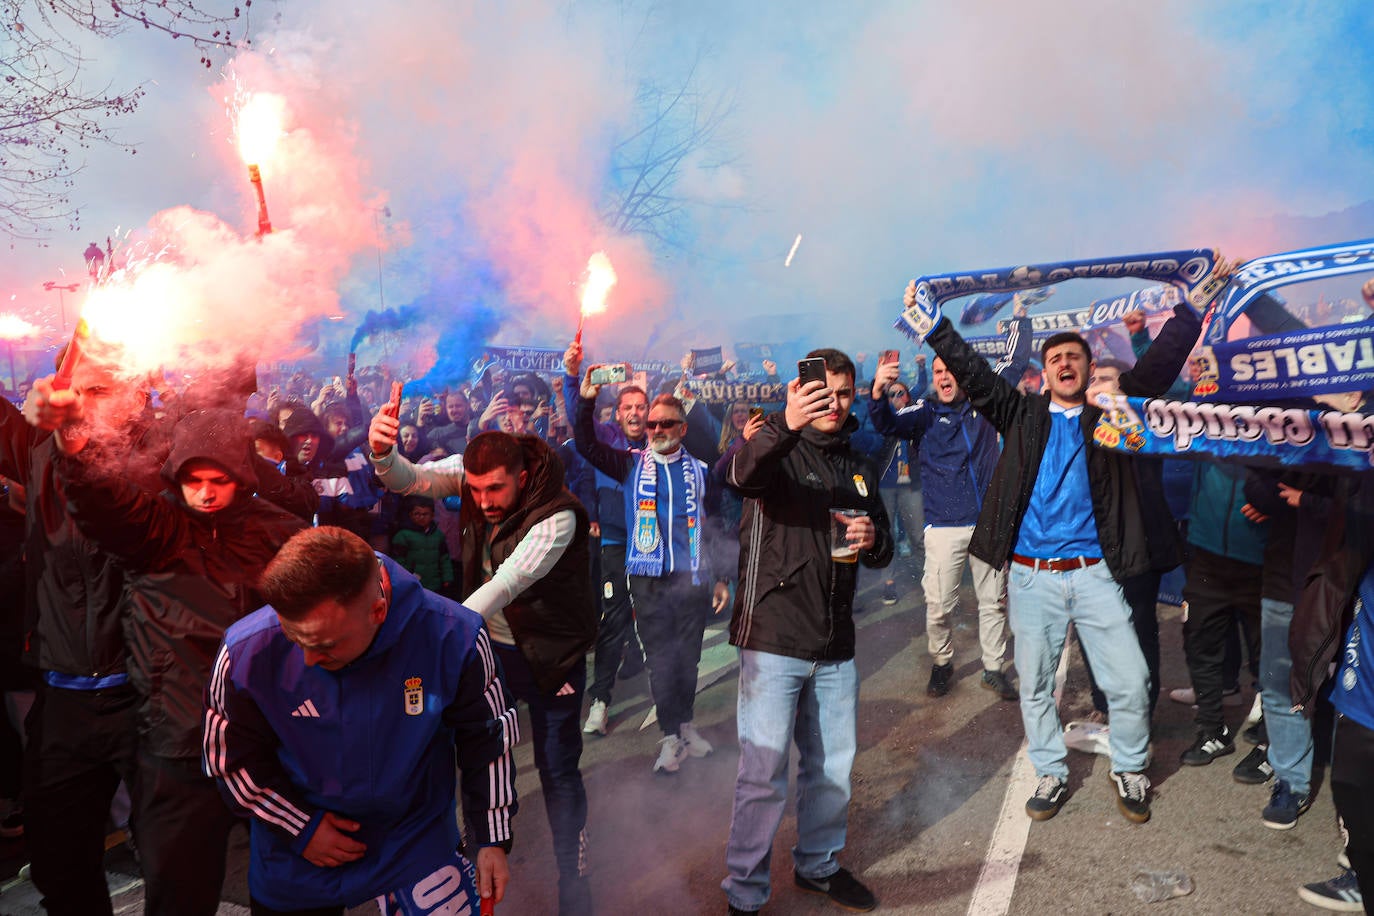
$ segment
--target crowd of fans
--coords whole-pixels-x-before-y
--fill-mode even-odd
[[[284,526],[334,526],[355,533],[440,595],[464,601],[478,583],[466,582],[460,492],[388,485],[378,451],[379,440],[406,465],[453,469],[476,437],[490,431],[542,440],[557,458],[568,490],[586,514],[597,547],[589,555],[601,619],[582,733],[607,734],[611,688],[618,674],[632,675],[647,654],[664,737],[653,771],[670,773],[713,748],[692,726],[692,691],[664,686],[668,680],[693,685],[708,605],[722,611],[735,582],[747,496],[731,478],[740,451],[798,392],[771,362],[754,376],[776,399],[708,401],[688,358],[681,373],[607,387],[587,384],[579,345],[567,352],[568,375],[543,375],[490,366],[479,378],[396,398],[409,382],[376,365],[341,376],[240,370],[143,393],[117,421],[128,486],[154,493],[215,453],[184,442],[186,419],[213,409],[242,413],[253,466],[233,477],[294,519]],[[1123,551],[1139,550],[1114,570],[1134,638],[1127,654],[1093,617],[1075,616],[1093,681],[1097,741],[1114,762],[1121,810],[1133,822],[1149,820],[1148,781],[1143,775],[1160,676],[1157,604],[1161,575],[1183,562],[1187,608],[1184,643],[1192,686],[1172,693],[1196,706],[1197,738],[1180,757],[1184,765],[1203,766],[1234,752],[1242,723],[1229,710],[1247,660],[1263,713],[1247,734],[1255,748],[1234,768],[1236,780],[1272,786],[1259,818],[1266,827],[1290,830],[1312,803],[1313,766],[1324,735],[1310,725],[1326,661],[1368,586],[1368,480],[1297,471],[1258,470],[1227,462],[1179,462],[1131,458],[1130,495],[1113,495],[1109,513],[1126,515]],[[1039,392],[1082,384],[1073,397],[1127,390],[1179,346],[1165,333],[1155,342],[1140,313],[1123,321],[1134,359],[1083,350],[1083,366],[1058,361],[1076,340],[1051,338],[1033,367],[1029,321],[1019,304],[994,382],[981,360],[970,366],[952,332],[933,338],[941,357],[903,362],[895,350],[852,368],[853,424],[843,430],[848,446],[874,464],[886,517],[877,519],[909,578],[884,574],[880,600],[892,605],[922,577],[931,663],[926,693],[936,699],[953,689],[951,623],[966,565],[976,586],[984,687],[1022,708],[1040,783],[1025,809],[1033,820],[1056,816],[1066,795],[1063,727],[1043,686],[1058,654],[1017,631],[1014,668],[1008,645],[1007,570],[979,559],[993,548],[977,539],[990,488],[1010,486],[1002,444],[1043,420],[1027,413],[1010,432],[1007,417]],[[123,670],[90,658],[74,687],[32,650],[36,602],[52,599],[32,565],[50,562],[63,533],[32,515],[50,509],[56,473],[78,527],[88,535],[81,502],[134,498],[90,483],[65,450],[57,457],[13,406],[0,423],[0,464],[6,487],[0,510],[0,577],[7,586],[0,675],[11,713],[0,725],[0,836],[24,836],[26,781],[20,729],[25,698],[55,687],[95,690]],[[651,583],[660,573],[633,543],[645,520],[623,496],[647,472],[637,462],[675,427],[691,464],[680,465],[689,491],[701,467],[701,509],[689,495],[683,551],[691,550],[691,575],[679,591]],[[1361,907],[1359,878],[1374,879],[1368,797],[1347,758],[1331,777],[1352,830],[1338,876],[1303,888],[1304,899],[1333,909]],[[1335,591],[1320,622],[1303,605],[1311,572],[1328,571]],[[1066,560],[1010,552],[1013,563],[1058,573]],[[117,621],[115,643],[141,640],[137,615]],[[1033,513],[1014,551],[1055,526]],[[1358,697],[1337,708],[1342,724],[1374,711]],[[141,567],[112,547],[126,575],[164,568],[154,555]],[[1289,634],[1300,630],[1319,649],[1295,658]],[[1331,318],[1334,306],[1323,301],[1302,312],[1317,323]],[[1358,627],[1342,671],[1359,669]],[[579,878],[578,830],[571,830],[571,873]],[[1103,561],[1090,550],[1072,558],[1082,570]],[[666,618],[678,605],[695,607],[689,619]],[[1368,744],[1368,728],[1348,738],[1351,748]],[[107,781],[132,778],[124,759]],[[1043,461],[1059,460],[1052,430]],[[395,420],[379,438],[377,416]],[[1367,411],[1362,395],[1340,402]],[[727,363],[716,377],[738,377]]]

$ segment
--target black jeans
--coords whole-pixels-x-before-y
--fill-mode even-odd
[[[527,661],[517,648],[494,644],[502,669],[504,682],[514,697],[527,705],[530,717],[535,762],[539,775],[561,883],[573,882],[586,875],[585,832],[588,803],[579,764],[583,745],[580,720],[586,673],[585,659],[579,659],[571,668],[567,677],[571,692],[561,696],[540,691]]]
[[[601,552],[601,618],[595,646],[592,684],[587,692],[591,699],[610,703],[613,687],[627,643],[634,639],[634,606],[628,586],[625,570],[625,544],[603,546]]]
[[[1348,834],[1346,852],[1357,878],[1367,914],[1374,903],[1374,732],[1347,717],[1338,715],[1333,742],[1331,769],[1331,788],[1336,809]]]
[[[697,669],[700,658],[706,622],[710,613],[711,591],[708,585],[693,585],[691,573],[674,573],[665,577],[631,576],[630,589],[635,601],[638,626],[650,673],[650,685],[660,727],[665,735],[677,735],[681,725],[692,721],[697,682]]]
[[[1224,726],[1222,699],[1224,684],[1224,660],[1228,629],[1233,617],[1239,619],[1244,637],[1251,643],[1249,655],[1253,660],[1259,658],[1259,645],[1262,567],[1219,555],[1193,546],[1183,593],[1189,605],[1187,621],[1184,626],[1184,647],[1189,670],[1198,705],[1195,721],[1200,732],[1215,733]]]
[[[28,740],[23,763],[23,799],[25,811],[25,838],[31,862],[31,876],[49,916],[108,916],[112,911],[104,869],[104,840],[111,801],[121,779],[134,783],[137,694],[128,686],[96,691],[82,691],[57,688],[40,684],[26,724]]]
[[[218,908],[225,875],[225,862],[229,833],[237,818],[220,795],[215,779],[203,775],[200,759],[160,758],[141,752],[138,757],[138,775],[131,794],[134,807],[134,830],[145,880],[145,915],[154,916],[212,916]]]

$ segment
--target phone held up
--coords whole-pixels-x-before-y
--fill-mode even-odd
[[[597,385],[623,383],[630,377],[631,371],[629,364],[625,363],[597,365],[589,370],[589,383]]]
[[[886,349],[881,352],[879,363],[884,364],[897,363],[900,359],[899,351],[895,349]]]
[[[826,365],[824,359],[819,357],[805,358],[798,361],[798,378],[802,387],[812,380],[820,381],[823,385],[827,383]]]

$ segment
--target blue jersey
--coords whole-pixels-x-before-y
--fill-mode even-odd
[[[507,843],[516,806],[511,748],[519,740],[515,712],[507,699],[480,615],[423,589],[414,577],[383,556],[393,586],[387,615],[365,654],[337,671],[306,665],[302,651],[286,638],[271,607],[263,608],[228,628],[206,691],[204,762],[232,807],[251,816],[250,890],[254,898],[274,909],[287,910],[356,904],[414,883],[452,860],[459,840],[454,814],[458,796],[454,757],[462,771],[465,822],[480,845]],[[333,868],[316,867],[301,856],[326,811],[361,823],[354,837],[368,847],[361,860]]]
[[[1374,730],[1374,645],[1370,645],[1374,637],[1374,563],[1365,572],[1360,582],[1355,600],[1354,617],[1346,635],[1346,640],[1340,666],[1331,695],[1332,702],[1338,712],[1366,728]]]

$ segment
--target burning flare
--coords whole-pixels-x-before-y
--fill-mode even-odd
[[[270,160],[282,135],[286,109],[286,101],[282,96],[272,93],[258,92],[254,93],[243,93],[234,112],[234,123],[240,155],[246,165],[261,165]]]
[[[584,318],[589,315],[605,312],[609,292],[617,284],[617,276],[605,251],[598,251],[589,258],[581,293],[581,314]]]
[[[585,272],[581,295],[581,308],[575,340],[577,344],[581,345],[583,329],[586,317],[590,314],[599,314],[605,310],[607,297],[610,290],[617,284],[617,277],[608,257],[604,251],[599,251],[590,256]]]
[[[0,340],[15,341],[39,335],[39,328],[16,315],[10,314],[0,314]]]

